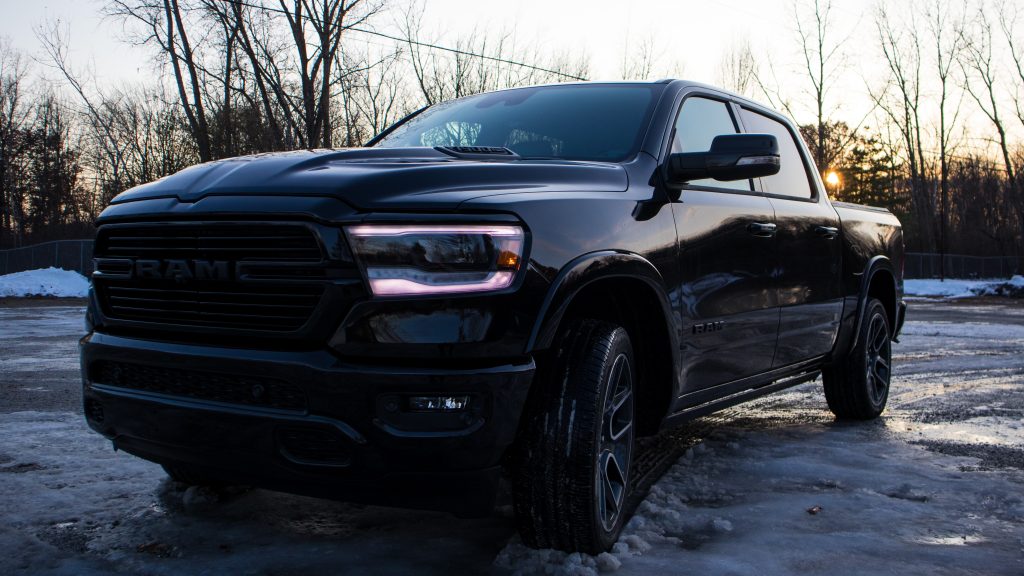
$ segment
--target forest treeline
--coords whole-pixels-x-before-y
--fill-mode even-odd
[[[427,2],[379,0],[106,0],[103,12],[132,32],[125,49],[144,49],[153,55],[154,81],[119,87],[104,86],[69,56],[69,38],[59,24],[45,24],[36,32],[43,50],[32,55],[0,39],[0,249],[55,239],[91,237],[93,219],[115,194],[199,162],[270,151],[358,146],[406,114],[439,101],[499,88],[590,78],[590,58],[584,53],[546,51],[539,42],[524,42],[514,29],[477,30],[456,36],[424,29]],[[1024,255],[1024,149],[1018,135],[1024,127],[1024,43],[1019,40],[1018,13],[1024,19],[1024,5],[1007,0],[881,2],[867,20],[875,46],[851,46],[832,0],[795,0],[792,5],[794,27],[783,39],[799,56],[798,84],[780,81],[772,59],[758,56],[748,43],[736,41],[721,59],[714,82],[793,115],[821,171],[837,173],[827,186],[832,198],[886,207],[898,214],[905,225],[908,250],[1006,256]],[[874,105],[859,123],[835,120],[845,100],[839,79],[852,73],[853,51],[885,74],[863,81]],[[625,48],[619,71],[621,78],[652,79],[676,74],[657,57],[667,51],[646,38]]]

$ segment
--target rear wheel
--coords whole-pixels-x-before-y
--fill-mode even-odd
[[[607,322],[581,319],[564,330],[550,365],[541,367],[520,432],[513,483],[517,524],[524,543],[532,547],[598,553],[606,550],[616,541],[626,519],[635,431],[635,363],[629,336],[623,328]]]
[[[823,374],[824,389],[829,408],[838,418],[868,420],[878,417],[886,406],[891,378],[891,354],[892,334],[884,305],[877,299],[870,298],[857,340],[857,344],[846,358],[835,366],[825,370]]]

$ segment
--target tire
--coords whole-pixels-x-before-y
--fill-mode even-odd
[[[226,483],[199,470],[186,465],[170,464],[161,464],[167,475],[174,481],[189,486],[225,487]]]
[[[868,301],[865,315],[858,334],[857,343],[845,359],[823,372],[824,391],[829,408],[839,419],[870,420],[879,416],[886,406],[891,378],[891,356],[892,332],[884,305],[876,298]]]
[[[592,320],[579,320],[562,332],[550,363],[542,364],[533,388],[517,441],[512,480],[516,522],[524,544],[534,548],[556,548],[564,551],[596,554],[607,550],[615,543],[627,518],[630,487],[630,471],[635,441],[635,363],[628,332],[614,324]]]

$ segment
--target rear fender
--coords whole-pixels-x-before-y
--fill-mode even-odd
[[[901,323],[901,306],[899,300],[899,293],[895,284],[896,271],[890,259],[882,255],[878,255],[869,260],[861,277],[860,288],[857,301],[857,311],[849,345],[844,347],[844,353],[852,349],[857,345],[860,332],[868,302],[869,294],[869,289],[875,276],[880,272],[887,272],[892,281],[893,286],[894,301],[885,303],[887,307],[891,305],[896,317],[891,327],[895,336]]]

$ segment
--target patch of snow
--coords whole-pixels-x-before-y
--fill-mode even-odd
[[[968,280],[960,279],[947,279],[943,281],[935,279],[908,279],[904,281],[905,295],[913,297],[946,298],[964,298],[987,295],[1012,295],[1016,291],[1024,291],[1024,276],[1017,275],[1009,280],[1001,279]]]
[[[730,532],[733,530],[733,526],[731,522],[720,518],[717,518],[712,521],[712,527],[718,532]]]
[[[83,276],[76,272],[50,267],[52,268],[25,271],[0,276],[0,297],[22,297],[39,296],[62,297],[87,297],[90,282]]]
[[[596,558],[596,562],[598,569],[602,572],[613,572],[617,570],[621,567],[622,563],[620,560],[613,555],[606,552],[599,554]]]

